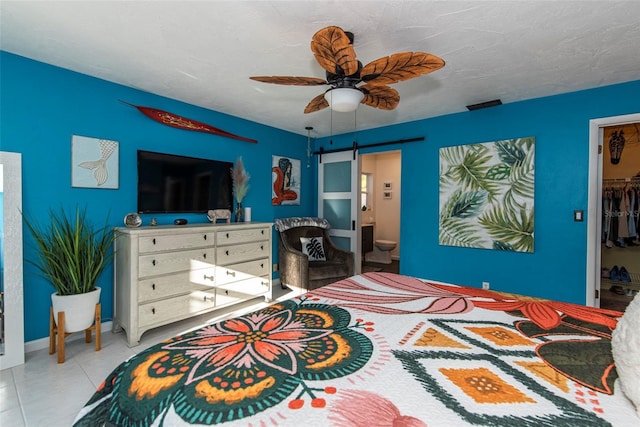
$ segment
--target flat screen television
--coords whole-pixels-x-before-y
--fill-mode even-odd
[[[210,209],[232,209],[233,198],[232,181],[232,174],[233,162],[228,162],[138,150],[137,155],[138,187],[138,213],[205,213]]]

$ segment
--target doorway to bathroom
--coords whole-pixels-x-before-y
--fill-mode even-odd
[[[401,248],[400,235],[401,201],[401,150],[363,154],[359,156],[361,174],[360,179],[360,224],[362,228],[362,237],[357,248],[361,255],[361,272],[381,271],[399,273]]]

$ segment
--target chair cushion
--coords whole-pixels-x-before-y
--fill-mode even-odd
[[[328,279],[332,279],[339,280],[349,276],[349,266],[344,263],[328,261],[326,262],[309,262],[309,278],[310,282]]]
[[[326,257],[323,244],[323,237],[301,237],[300,239],[302,252],[307,255],[310,261],[326,261]]]

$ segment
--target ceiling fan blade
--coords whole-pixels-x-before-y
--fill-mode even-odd
[[[311,77],[283,76],[253,76],[249,79],[266,83],[285,85],[308,86],[326,85],[328,82],[322,79]]]
[[[392,110],[396,108],[399,102],[400,98],[398,91],[386,85],[371,85],[367,84],[359,88],[364,93],[364,97],[361,103],[372,107],[384,110]]]
[[[417,52],[403,52],[396,53],[388,57],[382,57],[364,66],[361,72],[362,80],[369,84],[390,84],[414,78],[437,70],[443,67],[446,63],[442,59],[429,53]]]
[[[358,63],[351,40],[343,30],[336,26],[330,26],[317,31],[312,38],[311,45],[311,49],[318,63],[328,72],[339,76],[348,76],[352,75],[358,71]]]
[[[318,111],[328,107],[330,106],[324,97],[324,93],[313,98],[306,107],[304,111],[305,115],[306,114]]]

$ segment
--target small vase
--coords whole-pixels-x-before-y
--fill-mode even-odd
[[[237,202],[237,204],[235,212],[235,222],[242,222],[243,218],[244,211],[243,210],[242,204],[241,202]]]

